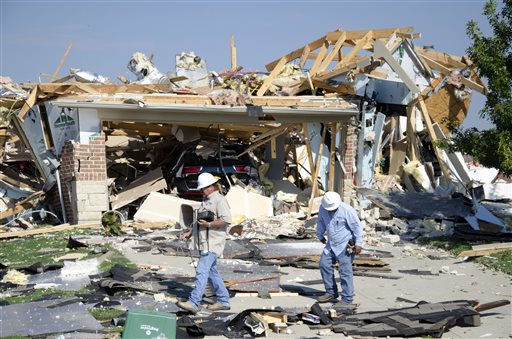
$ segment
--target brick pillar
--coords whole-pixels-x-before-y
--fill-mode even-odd
[[[89,144],[82,144],[72,141],[67,141],[63,147],[61,161],[61,182],[63,193],[66,212],[69,223],[76,224],[101,221],[101,213],[109,209],[106,167],[106,162],[105,139],[104,135],[97,135],[90,138]]]
[[[345,202],[348,202],[351,195],[354,181],[354,170],[356,158],[357,150],[357,134],[358,130],[356,126],[356,121],[354,116],[350,123],[344,126],[343,127],[344,144],[342,156],[346,172],[344,177],[343,186],[343,197]]]

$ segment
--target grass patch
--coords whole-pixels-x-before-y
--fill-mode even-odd
[[[45,237],[21,239],[6,241],[2,241],[0,248],[0,262],[9,266],[29,266],[35,263],[40,262],[47,264],[54,262],[53,258],[57,255],[65,255],[67,240],[60,237],[53,237],[45,236]]]
[[[429,246],[442,249],[449,252],[453,255],[456,256],[463,251],[467,250],[471,250],[472,247],[470,243],[466,241],[445,236],[445,237],[430,238],[424,237],[418,239],[419,244],[426,246]]]
[[[70,250],[66,248],[69,236],[84,235],[88,230],[72,230],[74,231],[59,232],[35,237],[31,237],[7,240],[0,241],[0,263],[8,266],[13,269],[29,266],[39,262],[46,264],[55,263],[55,258],[70,253],[81,253],[88,254],[82,260],[90,259],[101,256],[101,253],[97,254],[91,252],[91,248],[79,248]],[[103,246],[105,249],[113,252],[111,256],[100,265],[100,270],[104,271],[108,270],[117,263],[126,266],[136,268],[136,266],[110,245],[107,244]]]
[[[115,249],[110,245],[106,245],[105,248],[111,252],[111,253],[110,257],[105,260],[101,263],[99,267],[101,271],[107,271],[111,269],[114,265],[118,264],[132,268],[137,268],[137,265],[132,262],[128,259],[122,255],[122,253]]]
[[[418,239],[418,243],[425,246],[428,246],[445,250],[456,256],[466,250],[472,250],[472,245],[467,241],[447,237],[429,238],[423,237]],[[512,275],[512,250],[508,250],[492,254],[488,256],[476,257],[473,260],[478,263],[490,269],[491,269],[503,272],[509,275]]]
[[[512,275],[512,250],[508,250],[496,253],[487,256],[479,257],[475,259],[475,261],[489,268],[499,271],[503,272],[509,275]]]
[[[91,308],[93,309],[89,309],[89,312],[96,320],[101,321],[109,321],[116,317],[120,316],[120,315],[125,313],[127,311],[109,308]]]
[[[68,253],[81,253],[88,254],[81,260],[85,260],[102,256],[104,253],[94,253],[91,248],[81,248],[70,250],[66,248],[69,236],[81,235],[85,232],[69,232],[67,231],[48,234],[41,236],[7,240],[0,241],[0,263],[10,267],[8,269],[18,269],[23,267],[27,267],[40,262],[44,264],[56,263],[54,259]],[[89,293],[88,287],[75,291],[60,290],[54,288],[46,289],[36,289],[31,292],[24,295],[5,297],[6,301],[10,304],[17,304],[35,301],[52,294],[60,298],[71,298],[78,294]],[[138,267],[110,245],[107,244],[102,247],[111,253],[109,257],[100,264],[99,271],[107,271],[116,264],[134,268]]]
[[[6,297],[5,299],[10,305],[14,304],[27,303],[39,300],[45,296],[50,295],[54,295],[60,299],[73,298],[77,294],[83,294],[90,293],[90,290],[86,288],[81,289],[77,291],[58,290],[53,288],[51,289],[35,289],[32,293],[24,294],[26,295],[14,296]]]

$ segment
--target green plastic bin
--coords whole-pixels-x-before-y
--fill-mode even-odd
[[[176,339],[176,315],[173,313],[168,313],[143,310],[129,310],[122,337],[124,339],[172,339]]]

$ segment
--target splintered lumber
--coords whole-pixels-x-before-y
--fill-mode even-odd
[[[272,82],[277,76],[281,71],[285,65],[288,61],[285,57],[282,57],[279,61],[275,67],[271,72],[265,79],[263,83],[257,92],[257,96],[263,96],[269,87]]]
[[[32,90],[28,98],[24,103],[20,111],[17,116],[22,121],[24,121],[24,119],[29,110],[33,107],[36,102],[40,92],[39,88],[41,87],[37,86],[32,89]]]
[[[416,116],[415,106],[410,104],[407,108],[407,122],[406,137],[407,151],[406,153],[411,161],[419,160],[419,148],[417,142],[416,134],[415,129],[415,114]]]
[[[175,226],[170,223],[166,222],[152,222],[138,221],[127,226],[136,229],[145,229],[164,228],[172,228]]]
[[[272,276],[268,277],[264,277],[246,280],[231,280],[225,281],[225,286],[228,288],[237,285],[244,284],[248,284],[256,282],[271,280],[279,279],[279,276]]]
[[[236,156],[239,157],[245,154],[250,152],[255,149],[268,142],[269,141],[271,141],[280,135],[286,133],[287,130],[289,126],[286,126],[281,128],[275,129],[273,130],[272,134],[268,135],[264,138],[259,138],[258,142],[253,142],[252,145],[247,148],[241,153]]]
[[[313,200],[316,196],[318,185],[318,177],[321,160],[323,150],[323,146],[325,142],[327,128],[324,125],[324,129],[323,129],[321,141],[317,155],[315,168],[313,178],[312,176],[313,185],[310,198],[309,201],[307,217],[308,221],[311,217],[311,216],[313,205]]]
[[[372,30],[374,39],[381,39],[389,37],[396,32],[406,33],[414,31],[413,27],[406,27],[404,28],[396,28],[376,29]],[[369,30],[355,30],[353,31],[346,31],[346,40],[358,40],[363,38],[367,34]],[[327,39],[331,41],[336,41],[339,37],[339,35],[344,32],[337,31],[335,32],[331,32],[327,33]]]
[[[336,158],[335,151],[336,135],[339,128],[339,124],[338,122],[335,126],[331,126],[331,141],[330,150],[329,171],[329,181],[328,183],[329,191],[334,191],[334,178],[335,164]]]
[[[96,223],[92,223],[73,225],[63,225],[48,227],[34,229],[21,231],[13,232],[0,233],[0,238],[6,238],[23,237],[33,235],[51,233],[71,230],[76,229],[82,229],[97,228],[99,229],[103,226],[98,222],[94,222]]]
[[[329,42],[328,41],[324,41],[310,71],[310,75],[312,76],[316,74],[316,73],[319,69],[326,54],[329,46]]]
[[[422,98],[419,101],[420,110],[423,115],[423,120],[425,121],[431,142],[438,160],[440,166],[447,184],[451,184],[451,173],[446,164],[445,156],[443,150],[440,149],[436,144],[437,137],[434,130],[430,116],[429,116],[427,107]]]
[[[38,203],[41,198],[42,194],[43,196],[43,191],[39,191],[34,193],[33,193],[21,201],[16,203],[17,204],[13,207],[5,210],[0,213],[0,220],[6,219],[7,218],[13,215],[15,215],[34,206]]]
[[[356,266],[376,266],[380,267],[387,266],[388,264],[381,260],[377,258],[362,258],[356,257],[353,262],[353,265]]]
[[[70,43],[67,48],[56,70],[54,74],[52,75],[51,80],[52,82],[56,78],[60,70],[60,69],[64,63],[71,49],[72,45],[72,43]]]
[[[435,70],[439,71],[443,74],[446,75],[451,74],[452,70],[431,59],[424,55],[423,54],[423,58],[426,62],[428,66]],[[462,81],[463,84],[468,87],[486,96],[487,92],[487,91],[485,87],[465,77],[461,77]]]
[[[352,49],[335,67],[335,69],[340,68],[341,68],[345,65],[351,62],[353,58],[366,44],[372,40],[373,36],[373,31],[371,30],[366,33],[364,37],[357,41],[356,45],[352,48]]]
[[[335,44],[333,48],[330,52],[325,58],[322,62],[321,66],[320,64],[319,72],[324,71],[327,67],[334,59],[337,55],[343,45],[345,41],[346,36],[345,32],[343,32],[338,39]]]
[[[441,64],[446,67],[450,68],[457,68],[461,69],[465,68],[469,65],[464,62],[462,57],[441,52],[431,49],[427,49],[419,46],[415,46],[414,49],[419,55],[427,57]]]
[[[495,301],[483,304],[478,304],[473,308],[478,312],[482,312],[491,309],[503,306],[508,305],[511,303],[510,300],[497,300],[499,301]]]
[[[314,170],[314,163],[313,158],[310,141],[309,138],[308,127],[307,123],[303,123],[302,128],[303,134],[304,136],[307,153],[308,160],[309,162],[310,170],[311,174]]]
[[[498,243],[494,244],[488,244],[484,245],[472,246],[472,250],[467,250],[460,253],[457,257],[467,257],[484,256],[512,249],[512,243]]]
[[[283,57],[284,58],[289,62],[297,58],[301,58],[302,59],[303,52],[304,52],[306,48],[310,51],[316,50],[317,48],[321,47],[324,42],[325,38],[325,36],[323,36],[318,39],[310,43],[305,46],[298,49],[274,61],[270,63],[265,66],[268,71],[269,71],[273,70],[280,61]]]
[[[235,46],[234,37],[232,34],[230,39],[231,57],[231,69],[234,70],[237,68],[236,48]]]
[[[319,48],[323,48],[324,44],[339,44],[350,47],[353,46],[347,42],[364,39],[370,31],[370,30],[363,30],[349,31],[337,30],[339,31],[330,32],[323,36],[271,62],[265,66],[268,71],[274,70],[280,61],[285,58],[286,62],[290,62],[300,57],[300,65],[303,67],[307,59],[314,56],[312,52]],[[373,39],[381,39],[388,38],[396,32],[403,33],[408,33],[413,31],[413,27],[408,27],[404,28],[395,28],[371,30],[372,33]],[[318,59],[318,55],[313,57],[320,62],[324,59],[325,51],[323,52],[319,52],[319,54],[324,54]],[[344,41],[340,43],[340,36],[345,35]],[[341,48],[334,54],[341,54]],[[321,63],[316,68],[322,68],[323,64]],[[366,43],[362,45],[363,47]]]

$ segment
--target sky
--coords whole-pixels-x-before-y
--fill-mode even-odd
[[[237,63],[247,71],[265,71],[266,64],[336,29],[353,30],[405,27],[414,27],[414,33],[422,33],[422,38],[412,40],[418,46],[433,46],[436,50],[457,55],[464,55],[470,41],[466,34],[466,23],[470,20],[478,21],[484,32],[488,31],[487,19],[481,14],[485,1],[455,0],[338,1],[263,1],[193,1],[161,1],[43,0],[0,0],[0,75],[10,77],[16,82],[48,82],[49,78],[41,74],[54,74],[70,42],[72,47],[58,75],[67,76],[70,68],[77,68],[107,76],[115,83],[120,75],[132,81],[136,78],[126,67],[132,53],[154,54],[153,63],[163,73],[174,71],[176,54],[192,51],[206,60],[208,69],[219,72],[230,67],[230,36],[234,35],[237,54]],[[483,106],[486,98],[474,92],[469,114],[463,127],[489,128],[490,123],[479,118],[478,112]]]

